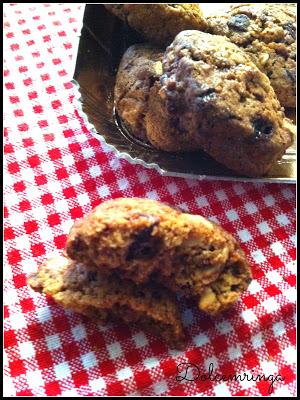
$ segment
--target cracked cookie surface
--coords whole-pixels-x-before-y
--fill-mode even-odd
[[[143,35],[145,39],[159,45],[169,45],[176,35],[180,32],[187,29],[193,29],[206,30],[206,23],[202,13],[198,4],[111,4],[106,4],[105,7],[123,21],[127,21],[127,24]]]
[[[223,14],[208,17],[208,31],[214,34],[227,36],[234,43],[242,48],[250,56],[252,61],[268,76],[278,98],[281,104],[286,107],[296,107],[296,4],[291,3],[289,4],[282,3],[276,4],[269,3],[259,4],[241,4],[234,6],[230,10]]]

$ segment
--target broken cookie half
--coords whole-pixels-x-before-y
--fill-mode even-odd
[[[28,278],[29,285],[36,291],[49,295],[59,304],[65,308],[80,313],[97,321],[105,323],[110,320],[120,320],[126,323],[133,323],[163,337],[170,346],[180,349],[183,345],[185,337],[177,303],[174,295],[164,288],[163,290],[153,283],[139,286],[135,285],[133,282],[121,280],[117,275],[104,276],[98,268],[77,263],[64,256],[57,256],[43,263],[39,270]]]
[[[66,250],[69,257],[75,261],[95,266],[103,273],[108,275],[112,272],[117,273],[121,278],[128,279],[139,285],[149,282],[155,282],[166,287],[175,293],[181,293],[188,297],[193,297],[197,299],[200,309],[214,315],[232,305],[243,291],[246,290],[251,280],[250,268],[244,253],[235,239],[219,226],[198,215],[187,214],[154,200],[135,198],[124,198],[104,202],[83,219],[75,223],[70,232],[67,242]]]

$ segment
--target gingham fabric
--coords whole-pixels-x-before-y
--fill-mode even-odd
[[[219,374],[249,373],[282,376],[284,381],[275,382],[273,396],[292,396],[296,395],[295,373],[296,352],[295,343],[295,272],[295,187],[291,185],[202,181],[163,177],[156,172],[118,158],[112,150],[92,136],[78,112],[76,89],[71,83],[77,39],[81,26],[81,17],[84,5],[70,4],[5,4],[4,28],[4,154],[5,201],[4,214],[5,255],[4,276],[4,392],[8,396],[167,395],[199,396],[268,395],[269,381],[247,381],[177,380],[177,365],[184,362],[196,364],[206,374],[210,363]],[[157,199],[216,221],[240,240],[252,266],[254,280],[233,309],[219,318],[211,319],[200,314],[193,302],[182,300],[180,305],[188,339],[185,351],[173,351],[161,340],[136,326],[110,324],[104,327],[75,313],[65,311],[46,296],[34,292],[26,285],[26,276],[37,269],[41,263],[53,254],[62,252],[71,224],[104,200],[120,197],[136,196]]]

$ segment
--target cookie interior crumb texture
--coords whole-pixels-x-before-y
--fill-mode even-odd
[[[122,280],[116,274],[112,274],[108,277],[101,274],[101,269],[74,262],[65,256],[59,256],[46,261],[39,269],[37,273],[31,275],[28,280],[29,285],[35,290],[49,295],[59,304],[67,309],[83,314],[99,322],[105,322],[109,320],[114,320],[137,324],[140,327],[148,329],[154,333],[160,335],[169,343],[171,347],[180,348],[184,345],[185,338],[180,315],[174,295],[164,288],[151,284],[137,286],[133,282]]]
[[[198,299],[200,309],[210,314],[215,314],[234,303],[238,297],[247,287],[251,279],[250,267],[243,252],[235,239],[220,227],[200,216],[187,214],[156,201],[147,199],[130,198],[107,201],[95,208],[93,212],[80,221],[76,222],[70,232],[67,242],[66,250],[69,257],[76,261],[97,267],[104,274],[109,275],[113,270],[121,277],[131,280],[138,284],[149,282],[156,282],[175,292],[179,292],[189,297],[194,297]],[[209,286],[216,296],[215,305],[208,305],[202,298],[205,294]]]

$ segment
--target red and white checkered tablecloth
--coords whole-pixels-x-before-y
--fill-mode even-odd
[[[246,395],[255,396],[268,395],[269,381],[177,381],[177,364],[184,362],[197,364],[205,374],[211,361],[219,374],[249,373],[282,376],[284,381],[275,381],[273,396],[292,396],[296,394],[295,288],[296,270],[295,185],[264,184],[190,180],[160,176],[156,171],[118,159],[112,151],[93,137],[78,114],[75,98],[76,90],[71,83],[77,39],[80,29],[83,4],[18,4],[4,5],[4,154],[5,203],[4,212],[5,258],[4,281],[4,389],[7,396],[168,395],[196,395],[215,396]],[[65,311],[50,299],[31,290],[26,283],[26,276],[37,268],[49,256],[62,250],[69,230],[74,220],[83,216],[104,200],[120,197],[136,196],[157,199],[216,221],[239,239],[252,265],[254,278],[248,290],[232,310],[215,320],[200,315],[192,302],[182,301],[181,309],[189,340],[185,352],[170,350],[162,340],[136,327],[112,324],[103,327],[77,314]]]

